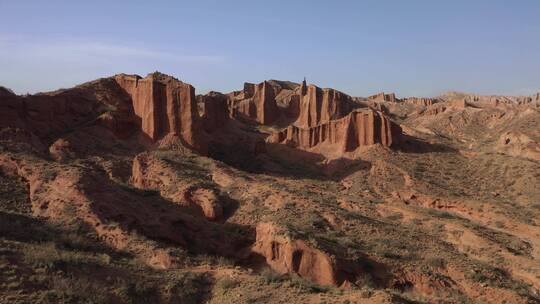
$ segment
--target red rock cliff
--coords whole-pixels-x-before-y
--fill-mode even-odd
[[[273,134],[269,137],[268,142],[273,143],[283,143],[303,149],[308,149],[324,143],[333,145],[342,152],[350,152],[361,146],[380,144],[388,147],[400,139],[401,133],[401,128],[397,125],[385,117],[382,113],[367,109],[359,109],[351,112],[343,118],[319,124],[313,127],[301,127],[292,125],[281,131]]]
[[[276,94],[270,84],[266,81],[256,85],[249,83],[245,83],[243,92],[234,97],[232,104],[232,113],[233,117],[244,117],[242,118],[253,120],[261,124],[267,125],[272,123],[279,118],[280,113],[275,99]]]
[[[276,271],[283,274],[288,273],[295,273],[301,277],[322,285],[340,285],[342,280],[339,280],[339,270],[336,265],[336,261],[332,259],[329,255],[317,249],[311,247],[305,242],[301,240],[293,240],[285,236],[279,227],[271,223],[262,223],[257,225],[256,230],[256,241],[252,248],[252,251],[264,257],[268,265]]]
[[[215,92],[211,92],[207,94],[200,96],[200,100],[203,105],[204,109],[203,113],[203,126],[206,131],[210,133],[218,129],[222,128],[228,123],[229,119],[228,104],[228,100],[227,95]]]
[[[195,96],[195,90],[191,85],[182,82],[172,77],[157,73],[153,73],[144,78],[138,76],[126,75],[119,75],[115,76],[116,82],[128,93],[132,100],[134,113],[140,120],[141,129],[150,138],[155,141],[171,133],[177,135],[189,146],[197,150],[201,149],[202,143],[202,137],[200,133],[199,120]]]
[[[394,93],[386,94],[383,92],[374,95],[367,98],[375,101],[379,101],[396,102],[397,100],[397,99]]]
[[[300,92],[306,92],[305,94],[301,96],[299,117],[295,124],[302,127],[310,127],[329,122],[329,121],[343,117],[352,110],[352,100],[350,96],[333,89],[321,89],[315,86],[311,85],[307,87],[307,92],[305,88],[301,88]]]

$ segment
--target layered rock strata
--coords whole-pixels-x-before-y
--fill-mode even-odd
[[[348,152],[353,151],[359,147],[377,144],[389,147],[399,140],[401,133],[401,128],[397,125],[389,120],[382,113],[367,109],[358,109],[353,111],[341,119],[333,120],[310,127],[304,127],[292,125],[281,131],[274,133],[269,137],[268,142],[273,143],[283,143],[293,147],[304,149],[309,149],[324,143],[333,145],[338,150],[342,152]]]
[[[173,133],[182,139],[186,145],[199,151],[203,145],[199,125],[199,118],[197,110],[194,87],[169,76],[158,73],[153,73],[144,78],[138,76],[126,75],[118,75],[114,77],[116,81],[129,95],[132,101],[134,113],[139,118],[142,132],[154,141],[158,140],[168,134]]]
[[[237,94],[233,94],[233,101],[231,105],[232,115],[234,117],[240,117],[245,119],[252,120],[264,125],[267,125],[272,123],[278,119],[280,114],[276,101],[276,93],[270,84],[266,81],[258,84],[246,83],[245,82],[243,91]]]
[[[312,85],[305,87],[304,83],[300,90],[301,98],[300,102],[299,117],[295,124],[301,127],[312,127],[323,123],[327,123],[333,120],[338,119],[348,114],[353,108],[351,97],[343,93],[333,89],[322,89]]]

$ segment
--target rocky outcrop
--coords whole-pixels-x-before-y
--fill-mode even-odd
[[[182,139],[185,144],[189,147],[199,151],[203,150],[204,145],[199,126],[199,119],[195,97],[195,90],[191,85],[182,82],[170,76],[164,75],[157,72],[142,78],[138,76],[120,74],[114,77],[117,83],[128,93],[131,98],[133,106],[134,114],[138,117],[142,131],[145,134],[151,139],[155,141],[171,133]]]
[[[501,135],[496,145],[496,150],[501,152],[512,156],[528,158],[534,160],[540,161],[540,144],[532,139],[528,136],[520,132],[513,131],[515,132],[507,132]]]
[[[403,103],[427,107],[425,106],[430,106],[438,102],[439,102],[439,100],[435,98],[426,98],[412,97],[408,97],[410,98],[403,99]]]
[[[287,236],[283,232],[279,227],[271,223],[262,223],[256,226],[256,241],[252,248],[252,252],[263,256],[270,267],[277,272],[284,274],[289,273],[294,273],[301,277],[322,285],[339,285],[343,282],[339,280],[338,271],[336,268],[336,261],[332,259],[329,255],[317,249],[310,247],[307,243],[302,240],[294,240]]]
[[[179,205],[189,208],[211,220],[220,220],[223,215],[223,207],[218,195],[213,188],[202,185],[182,176],[177,169],[167,162],[149,153],[143,153],[136,156],[133,161],[131,183],[137,188],[144,190],[150,190],[159,191],[162,196]]]
[[[305,92],[305,94],[300,96],[300,102],[299,117],[295,124],[300,127],[312,127],[321,124],[330,122],[332,120],[338,119],[348,114],[353,108],[351,97],[343,93],[333,89],[322,89],[310,84],[307,89],[303,85],[299,92]]]
[[[115,128],[128,132],[133,130],[134,125],[130,118],[130,104],[128,98],[122,90],[118,87],[114,81],[108,78],[104,78],[81,85],[71,89],[31,95],[18,96],[6,89],[0,89],[0,127],[20,128],[32,133],[41,138],[50,138],[65,133],[74,128],[101,121],[97,117],[108,113],[115,112]]]
[[[266,265],[280,274],[293,274],[310,281],[325,286],[338,286],[344,288],[348,288],[361,282],[361,278],[367,275],[373,279],[372,283],[381,286],[385,285],[387,274],[383,266],[360,253],[352,260],[348,259],[343,252],[337,252],[335,247],[323,249],[318,244],[294,237],[290,230],[271,222],[264,222],[256,225],[256,239],[251,248],[251,255],[255,257],[263,257]]]
[[[390,147],[400,139],[401,133],[401,128],[396,124],[387,119],[382,113],[367,109],[357,109],[340,119],[334,120],[311,127],[301,127],[292,125],[281,131],[273,134],[269,137],[268,142],[273,143],[283,143],[293,147],[304,149],[309,149],[317,146],[321,144],[328,144],[333,146],[341,152],[350,152],[355,150],[359,147],[380,144],[384,146]]]
[[[397,100],[395,93],[386,94],[383,92],[382,92],[375,95],[368,97],[368,99],[379,102],[396,102]]]
[[[222,219],[223,215],[223,207],[220,201],[218,196],[213,189],[204,188],[197,186],[192,186],[185,193],[185,199],[192,204],[198,206],[205,217],[210,220],[214,221]]]
[[[156,72],[144,78],[134,75],[123,74],[86,83],[71,89],[25,96],[18,96],[5,89],[0,89],[0,127],[5,126],[20,128],[31,132],[42,138],[54,138],[73,128],[90,125],[100,125],[110,130],[119,137],[125,138],[138,128],[154,142],[172,133],[180,139],[183,144],[202,153],[205,153],[205,144],[196,107],[194,87],[171,77]]]
[[[466,108],[469,104],[466,99],[456,99],[458,100],[453,100],[448,103],[451,106],[455,108],[462,109]]]
[[[259,84],[245,83],[243,91],[233,95],[232,108],[232,116],[255,121],[261,124],[266,125],[271,124],[279,118],[280,113],[276,101],[276,93],[271,85],[266,81]]]
[[[215,92],[210,92],[210,93],[200,96],[200,100],[203,106],[203,118],[202,116],[204,130],[205,129],[209,134],[216,130],[222,128],[227,124],[229,120],[228,103],[228,99],[227,95]]]

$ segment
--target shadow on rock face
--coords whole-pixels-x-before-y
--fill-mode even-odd
[[[210,156],[215,159],[219,160],[237,169],[251,173],[297,178],[306,178],[322,180],[339,180],[355,171],[362,170],[369,170],[371,166],[369,162],[358,159],[351,159],[343,158],[328,160],[320,154],[292,148],[285,145],[266,143],[266,152],[257,155],[241,146],[235,147],[224,147],[214,145],[210,152]]]
[[[210,254],[228,257],[233,259],[238,257],[240,249],[247,247],[253,242],[253,233],[249,228],[238,225],[227,223],[222,224],[210,221],[200,215],[185,207],[161,197],[157,191],[146,191],[133,188],[122,188],[105,177],[96,175],[85,178],[85,182],[79,183],[91,202],[91,216],[98,217],[94,229],[102,231],[103,238],[110,238],[108,243],[117,243],[117,247],[129,246],[131,241],[116,234],[130,235],[134,232],[151,240],[158,241],[171,247],[179,246],[190,252],[198,254]],[[231,216],[235,209],[235,202],[230,202],[224,210],[225,216]]]
[[[263,271],[269,268],[282,275],[295,275],[320,285],[346,287],[369,284],[375,287],[387,287],[391,283],[392,277],[385,266],[374,261],[369,257],[362,254],[357,256],[352,260],[343,256],[343,248],[331,248],[323,249],[313,245],[308,241],[290,236],[286,229],[273,223],[260,223],[256,229],[256,239],[248,263],[257,271]]]
[[[406,135],[402,135],[399,147],[396,147],[396,150],[401,151],[407,153],[420,153],[443,152],[457,152],[458,150],[450,146],[438,143],[433,143],[427,142],[421,139]]]

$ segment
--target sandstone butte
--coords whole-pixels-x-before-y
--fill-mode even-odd
[[[182,82],[172,77],[157,73],[153,73],[145,78],[141,78],[137,76],[119,75],[114,77],[119,86],[127,92],[131,98],[135,116],[139,119],[142,132],[148,136],[151,140],[157,140],[171,133],[180,137],[187,146],[199,150],[203,147],[201,134],[197,134],[200,130],[197,109],[195,90],[193,86]]]

